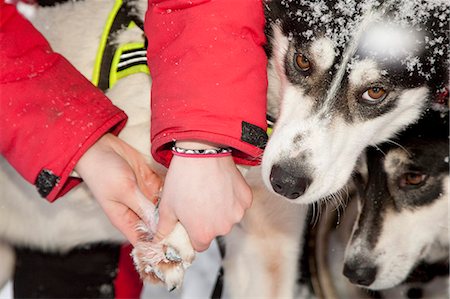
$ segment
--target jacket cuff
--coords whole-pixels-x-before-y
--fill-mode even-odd
[[[41,196],[46,198],[51,202],[64,195],[80,183],[82,179],[70,176],[75,166],[86,151],[106,133],[111,133],[115,135],[118,135],[125,125],[127,117],[123,111],[114,116],[98,129],[90,136],[87,139],[67,164],[60,172],[59,176],[55,175],[52,171],[44,168],[39,174],[35,182],[36,187]]]
[[[235,137],[211,132],[202,131],[170,132],[162,132],[154,137],[152,140],[152,154],[154,159],[166,167],[168,167],[173,156],[171,149],[174,141],[187,140],[207,141],[213,143],[221,144],[233,148],[233,157],[236,164],[248,165],[252,166],[260,164],[263,150],[267,142],[267,135],[264,129],[258,127],[242,121],[242,133],[240,139]]]

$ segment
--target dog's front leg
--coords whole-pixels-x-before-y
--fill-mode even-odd
[[[290,203],[280,198],[276,198],[264,188],[262,182],[255,183],[249,180],[252,187],[254,199],[253,205],[247,212],[244,218],[225,239],[226,248],[224,264],[224,298],[294,298],[298,295],[297,280],[299,276],[298,262],[303,242],[302,238],[308,207]]]
[[[195,252],[191,244],[187,233],[183,226],[178,222],[173,231],[165,238],[157,243],[152,242],[156,228],[158,217],[156,206],[148,203],[145,209],[149,217],[148,223],[142,222],[137,228],[140,234],[140,238],[132,252],[132,255],[136,268],[142,279],[152,282],[163,282],[169,291],[179,288],[182,284],[185,270],[190,266],[195,256]]]

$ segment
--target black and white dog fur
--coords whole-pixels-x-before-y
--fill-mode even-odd
[[[273,133],[268,142],[260,169],[253,169],[246,176],[255,191],[254,205],[226,239],[225,276],[226,295],[233,298],[257,297],[278,298],[289,298],[306,296],[297,284],[297,256],[303,244],[303,237],[299,235],[305,228],[307,206],[297,205],[313,203],[323,199],[334,201],[338,200],[365,148],[388,140],[410,124],[416,122],[426,110],[437,106],[436,101],[448,85],[448,34],[449,4],[444,1],[321,1],[296,0],[290,1],[269,1],[265,2],[269,83],[268,98],[268,113],[277,119]]]
[[[269,66],[268,112],[278,120],[264,154],[262,166],[242,170],[254,191],[254,203],[243,219],[226,238],[225,277],[225,296],[236,298],[254,297],[263,298],[292,298],[298,295],[297,277],[297,264],[308,206],[297,204],[316,202],[340,191],[349,179],[356,163],[365,148],[393,137],[395,133],[417,120],[425,109],[431,105],[435,93],[447,83],[447,48],[440,45],[448,45],[448,5],[442,1],[417,1],[426,12],[437,10],[438,15],[420,13],[420,21],[404,19],[396,15],[401,5],[408,6],[409,1],[354,1],[352,6],[345,1],[266,1],[267,26]],[[2,190],[7,190],[0,211],[0,231],[3,240],[57,250],[85,242],[103,240],[122,240],[101,213],[88,191],[82,187],[72,192],[51,206],[38,198],[33,188],[25,187],[2,160]],[[68,2],[38,16],[33,22],[47,37],[55,49],[63,54],[86,76],[90,76],[99,34],[113,3],[100,1]],[[125,78],[109,91],[108,96],[131,117],[121,136],[144,154],[149,154],[149,78],[139,74]],[[169,243],[188,264],[192,259],[192,249],[184,231],[181,227]],[[162,269],[168,288],[181,284],[184,268],[182,262]],[[389,35],[377,33],[377,24],[382,24],[382,29],[388,29],[405,38],[406,48],[385,39]],[[46,216],[50,213],[61,215],[60,222]],[[386,16],[391,16],[393,25],[386,22]],[[91,227],[103,227],[97,233]],[[380,43],[387,46],[379,50]]]
[[[448,143],[449,131],[448,114],[430,113],[410,128],[392,143],[384,144],[378,148],[370,148],[367,152],[367,165],[361,173],[363,179],[359,180],[358,219],[355,223],[352,237],[347,246],[345,257],[344,275],[353,283],[375,290],[391,288],[408,279],[415,267],[430,268],[435,264],[442,264],[448,277],[449,244],[448,201],[450,183],[449,174],[449,147]],[[426,279],[432,279],[432,275],[425,276]]]
[[[354,1],[350,4],[346,1],[271,1],[266,4],[268,22],[267,26],[269,62],[269,112],[277,118],[277,122],[264,154],[262,166],[263,180],[269,188],[297,203],[310,203],[340,191],[347,182],[362,151],[369,145],[375,145],[392,137],[407,125],[416,121],[429,105],[440,88],[447,87],[448,57],[447,58],[449,4],[443,1],[388,1]]]

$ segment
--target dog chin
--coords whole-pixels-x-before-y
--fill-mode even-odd
[[[397,257],[394,262],[394,260],[386,261],[378,266],[382,271],[379,272],[374,282],[371,285],[364,287],[371,290],[382,290],[391,288],[396,286],[400,284],[407,279],[408,276],[415,264],[413,261],[417,261],[417,258],[411,256],[407,258],[401,258]]]
[[[380,279],[376,279],[370,286],[364,288],[366,288],[375,291],[383,290],[391,288],[396,286],[403,282],[407,277],[407,272],[403,275],[380,275]]]

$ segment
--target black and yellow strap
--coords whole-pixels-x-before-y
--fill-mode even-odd
[[[267,130],[266,132],[269,137],[270,137],[273,131],[273,127],[276,121],[276,119],[272,116],[268,114],[266,114]]]
[[[131,74],[142,72],[149,74],[149,70],[147,66],[146,53],[146,47],[145,42],[140,41],[118,45],[113,40],[118,32],[122,30],[128,30],[137,26],[143,30],[143,24],[142,20],[136,13],[137,9],[134,5],[134,2],[129,0],[116,0],[114,5],[107,18],[97,52],[92,78],[92,83],[104,91],[112,87],[120,79]]]

